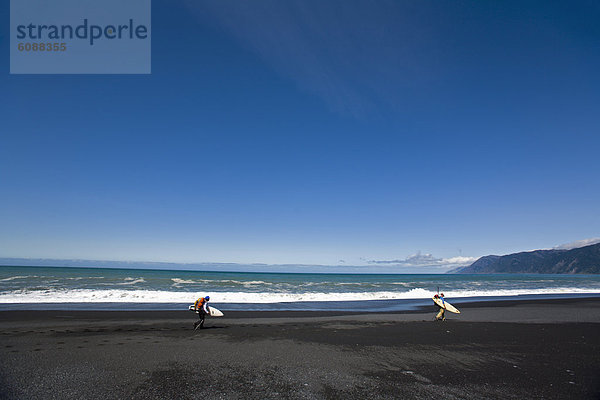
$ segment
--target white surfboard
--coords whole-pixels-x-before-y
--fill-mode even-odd
[[[221,317],[225,315],[219,310],[214,307],[210,306],[208,306],[209,312],[211,317]],[[190,305],[189,308],[190,311],[194,311],[197,312],[194,305]]]
[[[432,299],[436,305],[440,306],[440,307],[444,308],[448,311],[454,313],[460,314],[460,311],[452,305],[446,301],[442,302],[441,299],[433,297],[432,298]]]

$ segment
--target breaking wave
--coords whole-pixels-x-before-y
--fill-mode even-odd
[[[135,278],[127,277],[126,279],[125,277],[123,282],[109,283],[100,283],[100,285],[111,285],[109,286],[116,285],[120,286],[125,285],[133,285],[146,282],[144,278]]]
[[[8,292],[0,293],[0,303],[89,303],[111,302],[134,303],[192,303],[199,293],[188,291],[134,290],[107,289],[103,290],[82,289],[62,290],[51,289],[37,290],[23,289]],[[203,294],[210,295],[215,304],[232,303],[271,303],[294,302],[357,301],[380,300],[427,299],[433,295],[432,291],[422,288],[415,288],[406,292],[390,291],[368,292],[305,292],[301,293],[271,292],[208,292]],[[446,298],[450,299],[455,298],[496,296],[500,297],[521,295],[552,294],[599,294],[600,290],[596,288],[561,287],[548,289],[471,290],[445,291]],[[132,283],[138,280],[134,279]]]
[[[0,280],[1,281],[10,281],[18,279],[26,279],[33,278],[37,278],[40,276],[30,275],[21,275],[17,276],[14,276],[1,279]]]

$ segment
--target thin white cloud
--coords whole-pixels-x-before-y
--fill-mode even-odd
[[[600,243],[600,237],[595,237],[597,238],[590,238],[576,241],[560,245],[553,248],[553,249],[560,250],[569,250],[571,249],[583,247]]]
[[[380,104],[398,108],[400,94],[406,94],[407,90],[437,65],[434,55],[437,47],[436,36],[429,25],[420,23],[411,8],[395,2],[348,2],[341,0],[318,2],[269,0],[253,1],[189,1],[187,6],[205,23],[215,24],[234,38],[243,46],[256,54],[270,67],[279,74],[294,81],[300,89],[318,96],[334,111],[362,118],[373,113],[377,114],[377,109]]]
[[[443,259],[444,263],[447,264],[465,265],[470,264],[474,262],[479,258],[477,257],[470,257],[458,256],[456,257],[455,257]]]
[[[422,254],[420,251],[403,259],[383,260],[370,260],[369,264],[379,264],[396,265],[404,267],[416,267],[420,266],[424,267],[443,266],[457,266],[468,265],[474,262],[478,258],[474,257],[470,257],[460,256],[448,258],[437,258],[428,253]]]

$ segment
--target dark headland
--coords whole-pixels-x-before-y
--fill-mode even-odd
[[[598,399],[600,394],[600,298],[572,299],[465,304],[460,315],[450,315],[446,322],[433,322],[433,309],[407,313],[333,314],[314,312],[229,312],[224,318],[207,320],[206,329],[193,332],[194,315],[184,311],[135,312],[121,311],[0,311],[0,399],[105,399],[122,398],[145,399],[338,399],[361,398],[472,399],[493,398]]]
[[[456,269],[451,272],[458,273],[533,273],[556,274],[600,274],[600,243],[572,249],[562,249],[540,250],[510,254],[502,256],[492,255],[481,257],[469,266]]]

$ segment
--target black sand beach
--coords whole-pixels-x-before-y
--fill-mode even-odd
[[[457,398],[464,399],[499,398],[600,399],[600,298],[463,304],[460,315],[451,314],[446,322],[433,322],[433,308],[418,312],[365,314],[332,314],[317,312],[228,312],[224,318],[207,319],[205,330],[192,331],[195,315],[186,311],[135,312],[119,311],[0,311],[0,397],[13,399],[46,398],[68,399],[95,398],[173,399],[354,398]]]

